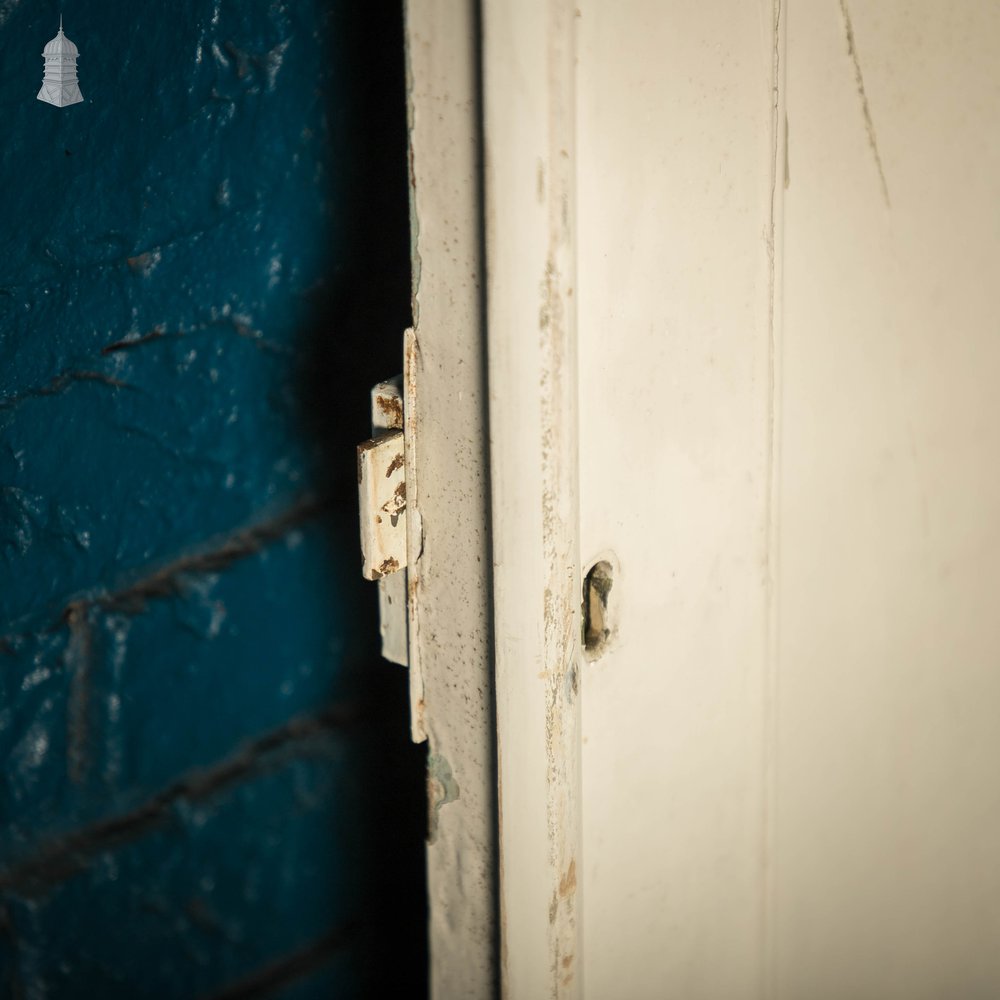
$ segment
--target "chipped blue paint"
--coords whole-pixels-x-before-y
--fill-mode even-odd
[[[358,575],[352,444],[367,430],[366,386],[398,368],[398,334],[408,319],[405,159],[399,4],[277,0],[184,0],[139,8],[114,0],[73,0],[63,5],[67,33],[78,46],[82,104],[60,110],[35,100],[42,73],[41,49],[59,23],[56,3],[0,0],[0,178],[5,224],[0,234],[0,705],[0,995],[39,997],[187,997],[211,994],[342,926],[358,928],[349,940],[289,985],[289,996],[371,995],[374,943],[385,944],[385,882],[419,859],[420,758],[392,756],[385,736],[405,738],[405,676],[374,656],[373,596]],[[375,684],[394,718],[336,727],[229,772],[255,740],[335,704],[364,709]],[[74,848],[72,870],[38,888],[28,876],[32,858],[125,817],[147,816],[153,802],[157,820],[96,850]],[[210,795],[161,799],[179,781],[218,771],[225,779]],[[375,799],[380,779],[417,779],[402,805]],[[420,919],[419,884],[396,886],[401,936],[407,913]],[[416,992],[421,990],[420,946],[403,944]],[[372,62],[373,40],[382,37],[387,51]]]

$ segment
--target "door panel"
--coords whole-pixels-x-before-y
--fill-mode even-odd
[[[547,748],[527,719],[542,718],[548,682],[530,640],[546,628],[545,579],[554,566],[528,520],[495,506],[494,529],[506,552],[534,551],[540,564],[513,580],[499,559],[497,587],[521,586],[524,603],[497,606],[504,881],[508,984],[534,981],[540,995],[823,998],[984,997],[1000,993],[1000,771],[999,626],[990,605],[1000,582],[1000,477],[994,455],[1000,427],[996,270],[1000,260],[1000,11],[985,2],[947,6],[923,0],[578,4],[569,26],[556,0],[526,35],[516,10],[487,3],[486,138],[502,202],[486,210],[490,246],[520,248],[521,272],[498,251],[490,281],[492,338],[520,337],[530,296],[543,291],[545,224],[552,138],[572,92],[571,199],[573,293],[565,351],[578,392],[541,450],[531,448],[533,426],[496,406],[493,440],[523,443],[522,465],[506,450],[493,451],[494,498],[508,496],[517,469],[528,492],[560,462],[578,461],[579,569],[604,560],[612,577],[598,643],[578,653],[580,743],[561,746],[561,768],[516,785]],[[559,935],[528,971],[520,928],[544,924],[543,891],[531,896],[524,884],[560,886],[558,860],[577,837],[580,864],[574,891],[579,980],[557,976]],[[522,411],[545,410],[548,381],[532,394],[501,365],[510,341],[491,355],[491,390],[523,392]],[[571,781],[580,766],[573,806],[546,827],[537,820],[546,782]],[[569,87],[558,74],[568,47],[576,69]],[[570,634],[597,635],[573,609]],[[535,343],[524,333],[519,356],[531,358]]]

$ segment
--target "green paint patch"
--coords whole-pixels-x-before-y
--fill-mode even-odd
[[[441,809],[447,804],[458,799],[460,795],[460,788],[452,772],[450,764],[446,758],[440,755],[432,753],[428,756],[427,775],[429,811],[429,824],[428,841],[433,844],[436,840]]]

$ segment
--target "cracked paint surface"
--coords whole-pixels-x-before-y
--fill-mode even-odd
[[[420,829],[371,799],[375,769],[392,782],[381,719],[363,727],[302,722],[370,710],[378,662],[374,599],[358,575],[353,444],[367,435],[368,387],[393,369],[399,334],[408,321],[405,131],[398,7],[385,3],[362,15],[346,3],[187,0],[136,12],[123,4],[80,0],[65,17],[79,47],[84,104],[60,110],[36,102],[42,48],[59,16],[57,6],[0,0],[5,141],[0,148],[0,187],[6,198],[0,258],[0,755],[0,996],[36,998],[230,995],[370,995],[371,890],[398,862],[376,857],[390,828],[418,833],[399,855],[421,856]],[[395,673],[399,733],[405,746],[405,676]],[[385,65],[363,60],[375,37],[386,41]],[[413,757],[414,799],[420,809],[423,762]]]

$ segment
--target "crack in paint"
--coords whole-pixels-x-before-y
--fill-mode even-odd
[[[337,926],[312,942],[271,962],[210,996],[206,1000],[253,1000],[272,995],[311,974],[324,965],[336,954],[354,941],[360,929],[359,922],[350,922]]]
[[[221,572],[238,560],[255,554],[271,543],[279,540],[326,509],[328,503],[324,498],[306,495],[299,502],[280,514],[236,533],[214,548],[177,559],[126,587],[108,594],[74,599],[65,606],[59,620],[69,629],[69,640],[64,655],[64,663],[70,678],[70,687],[67,713],[66,770],[73,784],[85,783],[90,766],[90,740],[92,695],[94,611],[128,615],[142,614],[152,600],[184,596],[186,578],[203,574]],[[13,653],[16,636],[0,636],[0,653]]]
[[[41,386],[34,387],[0,398],[0,410],[12,409],[28,399],[33,398],[57,395],[65,392],[77,382],[92,382],[116,388],[135,389],[130,384],[100,371],[86,370],[67,370],[56,375],[47,383]]]
[[[63,618],[71,633],[65,661],[72,669],[68,730],[68,769],[71,780],[78,784],[85,780],[88,767],[90,683],[92,654],[90,611],[94,606],[106,612],[134,615],[144,612],[150,600],[183,595],[185,576],[220,572],[236,561],[258,552],[267,544],[283,537],[304,521],[314,516],[326,506],[319,500],[308,496],[280,515],[236,534],[217,549],[180,558],[124,589],[92,600],[73,601],[64,609]]]
[[[259,552],[267,545],[279,540],[300,524],[314,518],[328,507],[328,501],[322,497],[306,495],[300,501],[271,519],[257,523],[230,536],[218,546],[202,552],[181,557],[120,590],[93,598],[90,602],[105,611],[135,615],[144,612],[149,601],[183,595],[185,576],[221,572],[237,561]],[[71,611],[79,602],[72,602],[65,610],[64,617],[67,621]]]
[[[65,666],[70,674],[70,687],[67,717],[67,769],[70,780],[75,784],[81,784],[85,782],[89,768],[90,705],[91,701],[93,636],[90,610],[85,602],[75,602],[67,608],[66,619],[70,636],[64,655]]]
[[[211,321],[198,324],[188,329],[169,331],[162,325],[157,326],[143,334],[136,336],[127,336],[103,347],[100,352],[102,356],[126,351],[161,340],[175,340],[222,327],[230,326],[237,335],[254,343],[259,349],[280,355],[290,355],[294,352],[288,347],[268,340],[257,330],[247,323],[235,316],[225,316]]]
[[[103,853],[117,849],[166,824],[173,818],[173,808],[179,804],[205,802],[234,785],[256,775],[270,772],[287,764],[311,742],[328,739],[330,735],[359,721],[361,714],[353,704],[332,705],[317,715],[297,717],[246,744],[231,755],[204,769],[193,769],[133,809],[41,844],[33,854],[0,871],[0,892],[12,893],[26,899],[41,898],[53,887],[86,870]]]
[[[866,92],[852,24],[846,0],[839,0],[840,9],[844,20],[846,39],[849,53],[853,64],[857,89],[861,100],[862,112],[869,145],[872,151],[879,177],[883,196],[887,207],[891,207],[886,177],[878,147],[875,129]]]
[[[304,523],[314,519],[329,508],[332,501],[330,497],[307,494],[296,503],[276,516],[238,531],[214,547],[179,558],[126,586],[115,591],[76,597],[65,605],[57,620],[43,631],[53,632],[68,625],[72,632],[73,618],[94,607],[106,612],[134,615],[144,613],[150,600],[184,596],[185,577],[220,572],[239,560],[257,553],[268,545],[280,540]],[[0,654],[14,652],[19,641],[34,635],[33,631],[0,635]]]
[[[45,258],[59,267],[61,273],[51,274],[42,279],[19,282],[8,282],[0,287],[0,294],[12,297],[12,291],[52,290],[73,283],[80,279],[107,271],[119,272],[123,266],[128,267],[129,255],[122,256],[122,249],[115,240],[106,237],[104,242],[115,247],[114,253],[103,259],[83,262],[74,265],[72,259],[62,258],[48,246],[43,247],[42,253]],[[234,207],[224,206],[227,210],[211,224],[182,231],[155,244],[155,249],[162,254],[164,250],[191,243],[196,243],[205,236],[230,223],[235,217],[260,216],[261,208],[256,201]],[[232,103],[232,99],[213,93],[212,97]],[[138,251],[139,256],[149,251]]]

